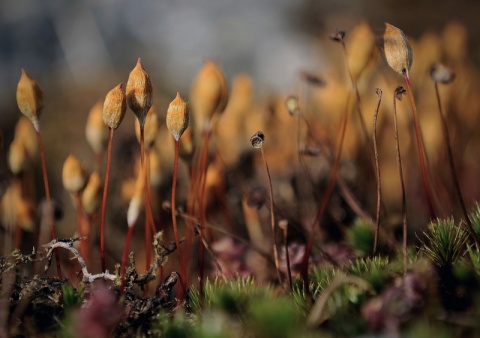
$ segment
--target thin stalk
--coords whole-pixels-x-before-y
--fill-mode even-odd
[[[217,258],[208,241],[204,238],[202,238],[202,241],[201,246],[202,244],[205,248],[205,249],[212,259],[213,262],[216,266],[218,271],[224,282],[228,281],[223,270]]]
[[[404,273],[406,273],[407,267],[407,226],[406,203],[405,185],[404,182],[402,165],[401,156],[399,143],[397,117],[396,108],[397,95],[399,88],[404,89],[399,86],[395,91],[393,101],[394,128],[396,149],[396,157],[397,161],[400,180],[401,184],[402,200],[402,211],[403,233],[403,244],[404,266]]]
[[[126,262],[127,262],[128,252],[131,240],[133,233],[134,225],[132,224],[133,225],[128,225],[128,229],[122,257],[121,272],[121,280],[120,295],[123,295],[124,291],[125,282]]]
[[[465,224],[468,231],[474,240],[478,248],[480,248],[480,241],[476,235],[470,219],[468,215],[463,197],[458,179],[458,177],[454,163],[449,134],[448,127],[442,108],[441,103],[440,97],[438,89],[438,84],[439,83],[435,82],[435,89],[439,110],[440,119],[441,119],[443,133],[446,146],[452,180],[454,184],[456,194],[461,206],[462,210],[465,220]]]
[[[404,78],[408,91],[409,97],[413,112],[416,137],[422,176],[426,199],[430,215],[431,220],[436,220],[436,214],[433,206],[432,199],[430,193],[425,163],[424,152],[423,139],[421,133],[419,120],[416,106],[411,86],[409,77],[407,71],[403,71],[402,74]]]
[[[263,146],[260,148],[263,160],[265,165],[268,181],[270,200],[270,213],[272,233],[273,247],[275,267],[276,267],[279,283],[282,283],[282,280],[279,268],[278,253],[276,243],[276,232],[274,212],[273,187],[272,187],[271,177]]]
[[[181,274],[180,273],[181,290],[180,299],[182,302],[185,297],[186,291],[186,283],[185,276],[182,274],[186,271],[184,267],[184,261],[182,255],[178,233],[177,221],[175,212],[176,208],[176,188],[178,167],[179,149],[179,141],[175,140],[175,147],[174,168],[172,186],[171,206],[172,210],[172,220],[175,240],[176,244],[180,267]]]
[[[108,193],[108,189],[110,170],[111,160],[112,146],[114,130],[115,129],[109,128],[109,133],[107,151],[107,159],[104,186],[102,204],[101,215],[100,238],[100,250],[101,260],[102,272],[106,271],[105,252],[105,225],[106,205]]]
[[[341,43],[344,51],[346,67],[350,78],[353,89],[355,91],[357,102],[357,108],[356,110],[358,114],[362,131],[364,135],[365,141],[367,145],[367,150],[369,158],[376,156],[372,152],[372,147],[370,137],[369,137],[366,125],[361,106],[361,99],[359,91],[357,81],[353,77],[350,69],[348,63],[348,54],[344,39],[341,39]],[[386,213],[386,207],[381,200],[381,207]],[[369,165],[373,164],[368,160]]]
[[[327,206],[336,184],[337,175],[340,163],[341,153],[342,155],[343,145],[347,127],[348,117],[351,109],[349,105],[351,99],[351,95],[349,92],[347,99],[347,106],[341,126],[341,130],[340,143],[338,148],[336,157],[331,170],[325,193],[321,201],[314,221],[312,224],[310,232],[302,262],[302,271],[301,271],[305,292],[309,292],[308,283],[308,271],[309,259],[313,245],[314,237],[316,229],[320,226],[320,222],[323,217]]]
[[[48,178],[46,164],[45,153],[42,139],[40,131],[36,131],[37,139],[39,150],[41,162],[43,178],[46,197],[46,200],[50,210],[50,215],[49,215],[51,235],[53,240],[57,239],[54,222],[54,215],[53,206],[51,202],[51,198],[50,194]],[[54,253],[55,255],[57,274],[58,278],[62,279],[62,274],[60,264],[59,255],[56,249]]]
[[[144,173],[145,180],[144,184],[145,206],[145,270],[148,271],[150,266],[151,260],[151,253],[152,233],[150,228],[152,219],[150,218],[151,214],[150,204],[148,190],[149,181],[148,180],[148,173],[149,169],[145,162],[145,155],[144,132],[144,125],[140,124],[140,137],[141,159],[141,169]],[[145,286],[145,295],[148,291],[148,283]]]
[[[145,151],[145,162],[147,170],[146,175],[145,173],[146,179],[146,190],[147,198],[146,198],[148,205],[147,215],[150,219],[149,226],[150,224],[151,233],[156,233],[157,231],[157,227],[153,216],[152,205],[152,194],[150,180],[150,148],[146,148]]]
[[[205,204],[205,200],[206,178],[208,166],[208,146],[210,133],[210,129],[206,129],[208,130],[204,130],[203,139],[203,145],[200,164],[201,166],[199,181],[200,190],[198,191],[199,201],[200,217],[199,232],[200,242],[203,242],[204,231],[205,227],[206,215]],[[204,293],[204,250],[204,246],[200,244],[198,250],[198,268],[199,280],[200,286],[199,286],[201,298]]]
[[[376,174],[377,186],[377,199],[376,220],[375,233],[373,253],[374,257],[376,255],[378,246],[378,241],[380,226],[380,221],[381,199],[381,177],[379,163],[379,159],[377,143],[377,139],[376,128],[379,109],[381,103],[382,95],[382,91],[377,88],[377,92],[378,98],[377,106],[374,114],[373,129],[373,141],[375,161]]]
[[[252,241],[247,240],[224,229],[222,227],[206,223],[205,226],[218,232],[226,235],[244,244],[251,249],[259,254],[267,260],[273,264],[271,255],[265,252],[260,248],[256,246]],[[199,223],[198,219],[192,216],[187,213],[183,213],[177,210],[175,214],[182,218],[186,221],[193,223]]]

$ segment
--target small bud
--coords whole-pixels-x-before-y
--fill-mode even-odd
[[[146,117],[153,101],[152,86],[149,75],[142,67],[140,57],[134,69],[130,72],[126,87],[126,97],[128,105],[132,111],[133,111],[142,127],[144,126]]]
[[[182,98],[178,92],[177,93],[176,98],[170,103],[167,111],[166,122],[167,127],[174,137],[177,142],[187,128],[189,124],[189,109],[188,105]]]
[[[125,115],[126,109],[126,97],[122,89],[122,82],[114,88],[106,95],[103,107],[103,113],[102,117],[105,124],[109,128],[114,130],[118,128],[123,119]]]
[[[395,90],[395,96],[398,101],[401,101],[403,96],[404,94],[405,96],[407,92],[402,86],[398,86]]]
[[[8,165],[13,174],[17,175],[25,171],[29,165],[29,158],[28,153],[23,141],[20,139],[15,138],[10,145],[8,156]]]
[[[16,96],[19,109],[26,117],[30,119],[36,130],[38,132],[40,127],[39,123],[39,119],[43,109],[43,94],[41,89],[37,82],[28,75],[26,71],[22,68],[21,72],[22,72],[20,79],[17,86]]]
[[[27,200],[20,198],[16,204],[15,202],[16,216],[16,221],[21,228],[25,231],[30,232],[34,232],[36,229],[36,219],[35,204]]]
[[[288,112],[291,116],[294,116],[298,114],[299,112],[299,106],[298,97],[292,95],[286,98],[285,104]]]
[[[288,229],[288,220],[284,219],[283,219],[278,222],[278,224],[279,228],[284,231]]]
[[[86,125],[85,134],[87,141],[96,155],[102,153],[106,146],[108,138],[108,128],[106,128],[102,118],[103,106],[102,102],[97,102],[91,109],[88,116]]]
[[[451,83],[454,79],[455,77],[455,73],[451,70],[442,64],[440,63],[435,63],[430,69],[429,73],[433,80],[438,83],[447,84]]]
[[[337,30],[335,31],[329,35],[329,37],[332,41],[339,42],[343,42],[345,35],[345,31],[339,30]]]
[[[257,148],[261,148],[263,145],[264,140],[264,136],[263,132],[259,131],[257,131],[250,139],[250,141],[253,147],[259,149]]]
[[[142,205],[143,201],[141,196],[134,195],[131,200],[127,211],[127,223],[129,228],[134,226],[140,214],[141,208],[142,210]]]
[[[375,94],[376,93],[378,98],[381,98],[382,94],[382,90],[380,88],[376,88]]]
[[[391,68],[395,71],[400,74],[404,73],[408,75],[413,59],[413,55],[411,47],[406,37],[402,31],[396,27],[385,22],[386,28],[384,35],[384,51],[387,62]]]
[[[84,210],[87,215],[91,215],[98,211],[101,205],[102,191],[102,184],[101,179],[99,173],[95,171],[91,174],[87,183],[84,190],[83,190],[81,199],[82,205]]]
[[[37,142],[35,129],[31,123],[28,118],[22,116],[18,121],[15,127],[14,138],[15,139],[21,140],[25,147],[27,151],[28,155],[31,160],[35,159],[38,155],[38,146]]]
[[[137,177],[135,184],[135,191],[133,196],[130,202],[127,212],[127,219],[128,227],[133,227],[138,218],[142,209],[144,193],[145,185],[145,174],[144,176],[145,171],[140,171]]]
[[[159,126],[158,114],[157,113],[154,106],[152,106],[149,111],[146,117],[144,125],[144,142],[147,147],[152,147],[158,134]],[[140,142],[140,123],[138,119],[135,122],[135,131],[138,142]]]
[[[64,187],[68,192],[72,193],[76,193],[80,191],[85,187],[87,176],[85,168],[77,157],[72,154],[70,154],[65,161],[63,166],[62,175],[62,179]]]
[[[228,95],[229,97],[227,82],[219,66],[215,63],[207,59],[206,61],[193,83],[190,97],[191,99],[192,110],[196,117],[195,121],[200,129],[211,120],[212,116],[217,112],[222,112],[225,108],[228,102]]]

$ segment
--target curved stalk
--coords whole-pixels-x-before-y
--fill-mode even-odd
[[[41,134],[38,130],[36,133],[41,161],[42,171],[45,191],[47,204],[48,204],[49,208],[50,215],[49,215],[52,240],[56,240],[57,238],[55,230],[53,214],[54,214],[53,206],[51,202],[51,199],[48,178],[46,164],[45,153]],[[56,263],[57,274],[58,278],[62,279],[62,274],[60,264],[59,255],[57,250],[54,251]]]
[[[113,140],[114,129],[109,128],[109,132],[107,152],[107,159],[105,177],[104,188],[103,193],[101,215],[100,238],[100,248],[102,272],[106,271],[105,250],[105,225],[106,205],[108,193],[108,188],[110,171],[111,161],[112,144]]]

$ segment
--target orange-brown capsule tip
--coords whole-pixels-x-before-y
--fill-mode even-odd
[[[166,121],[167,127],[174,137],[177,142],[187,128],[189,124],[189,108],[187,103],[181,97],[179,92],[177,92],[176,98],[170,103],[167,112]]]

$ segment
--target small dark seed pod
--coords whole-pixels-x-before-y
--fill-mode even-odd
[[[263,132],[259,131],[257,131],[250,139],[250,141],[253,147],[259,149],[257,148],[261,148],[263,146],[264,138],[265,138]]]

